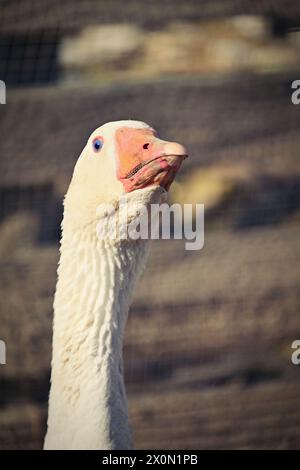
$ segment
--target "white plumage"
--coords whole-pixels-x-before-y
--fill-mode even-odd
[[[137,214],[139,204],[158,203],[166,192],[164,188],[172,182],[185,150],[178,144],[167,143],[157,138],[150,127],[137,121],[121,121],[106,124],[95,131],[89,139],[75,167],[71,183],[65,198],[58,276],[54,305],[53,346],[51,385],[49,403],[48,426],[44,449],[130,449],[132,444],[123,374],[123,335],[134,284],[145,262],[148,245],[148,240],[101,240],[97,235],[97,226],[99,219],[107,216],[96,210],[99,204],[113,203],[116,208],[115,216],[119,224],[118,201],[125,194],[132,218]],[[136,167],[138,161],[140,168],[132,178],[127,178],[126,171]],[[98,149],[94,143],[100,139],[104,148]],[[158,165],[164,156],[164,164],[159,171]],[[143,140],[149,146],[141,148]]]

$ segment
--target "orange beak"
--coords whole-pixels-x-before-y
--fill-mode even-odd
[[[182,162],[187,156],[186,150],[181,144],[163,141],[157,137],[152,129],[145,129],[127,128],[125,127],[117,130],[116,134],[117,152],[117,177],[122,183],[126,192],[130,192],[134,190],[143,188],[153,185],[158,185],[168,190],[175,177],[176,174],[180,167]]]

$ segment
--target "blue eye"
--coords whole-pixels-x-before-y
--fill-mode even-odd
[[[98,152],[99,151],[100,151],[103,145],[103,142],[101,138],[95,138],[93,141],[93,147],[94,151]]]

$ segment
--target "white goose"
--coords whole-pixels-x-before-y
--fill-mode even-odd
[[[48,425],[44,449],[130,449],[132,444],[123,374],[123,359],[122,350],[124,329],[135,280],[145,262],[148,240],[101,240],[97,234],[99,219],[107,217],[107,212],[96,211],[100,204],[113,203],[117,209],[121,195],[126,196],[130,213],[135,215],[137,204],[148,204],[159,201],[170,185],[187,151],[179,144],[164,141],[158,138],[154,130],[145,123],[130,120],[107,123],[95,130],[90,137],[76,164],[71,182],[64,201],[64,213],[57,284],[54,305],[53,348],[51,383],[49,402]]]

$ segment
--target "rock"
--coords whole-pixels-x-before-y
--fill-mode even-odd
[[[76,77],[99,81],[109,78],[140,78],[182,73],[218,73],[247,70],[260,71],[295,69],[300,64],[298,49],[295,43],[284,38],[272,38],[270,20],[260,16],[246,15],[231,18],[223,18],[192,23],[181,21],[171,22],[159,30],[143,30],[136,26],[125,24],[104,25],[85,28],[77,35],[64,39],[60,48],[59,61],[65,77]]]
[[[122,24],[110,24],[112,25],[92,26],[85,28],[75,36],[66,37],[63,41],[60,48],[59,59],[60,63],[63,68],[77,68],[100,65],[104,66],[108,64],[113,64],[125,58],[127,59],[139,49],[143,41],[143,32],[137,27],[132,25]]]

